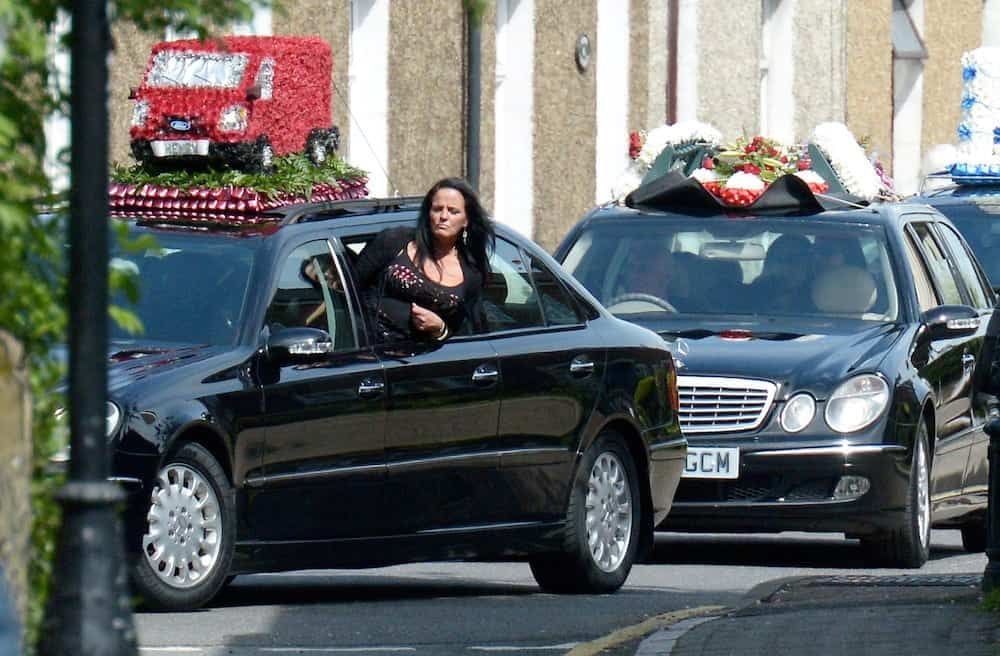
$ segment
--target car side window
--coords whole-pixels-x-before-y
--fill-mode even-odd
[[[983,281],[976,266],[961,239],[950,227],[944,224],[938,224],[938,231],[947,249],[951,252],[952,260],[955,264],[959,274],[969,294],[973,306],[978,309],[986,310],[992,308],[991,295],[984,287]]]
[[[483,307],[486,318],[488,330],[492,332],[523,328],[540,327],[545,325],[544,319],[538,297],[532,284],[528,266],[525,262],[518,247],[505,239],[497,238],[495,250],[490,259],[491,272],[483,290]]]
[[[327,240],[316,240],[297,247],[281,264],[277,287],[265,315],[265,323],[272,332],[278,329],[293,327],[310,327],[325,330],[330,334],[336,350],[348,350],[357,347],[353,323],[344,291],[344,282]]]
[[[929,224],[925,223],[913,223],[912,226],[918,242],[919,247],[927,258],[931,276],[936,284],[943,304],[956,305],[964,304],[958,285],[946,255],[941,248],[931,232]]]
[[[552,271],[534,256],[528,255],[532,276],[542,307],[544,318],[547,325],[573,325],[582,323],[583,319],[569,294]]]
[[[922,259],[919,255],[917,248],[910,233],[906,233],[904,240],[907,257],[913,277],[921,312],[926,311],[940,304],[938,300]]]

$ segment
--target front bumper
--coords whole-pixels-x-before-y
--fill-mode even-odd
[[[909,477],[910,457],[907,449],[899,445],[873,444],[817,445],[753,450],[749,448],[741,449],[739,478],[728,480],[683,478],[679,486],[670,515],[658,526],[660,530],[771,532],[791,530],[802,531],[843,532],[853,535],[864,535],[895,527],[903,521]],[[837,481],[844,475],[862,476],[870,480],[870,489],[858,498],[837,500],[833,495]]]

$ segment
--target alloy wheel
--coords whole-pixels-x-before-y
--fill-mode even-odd
[[[594,562],[602,571],[612,572],[621,566],[628,552],[632,531],[632,504],[630,484],[627,477],[627,471],[614,453],[606,451],[600,454],[594,462],[588,481],[588,491],[585,504],[586,512],[586,529],[589,552]]]
[[[929,542],[930,534],[929,472],[925,448],[923,440],[917,440],[916,447],[917,451],[914,475],[916,476],[917,524],[921,546],[926,548]]]
[[[175,463],[167,466],[160,473],[151,497],[151,503],[147,516],[147,531],[142,540],[143,553],[149,566],[158,578],[173,588],[191,588],[204,581],[218,562],[222,540],[222,516],[218,497],[213,487],[206,477],[196,470],[183,464]]]

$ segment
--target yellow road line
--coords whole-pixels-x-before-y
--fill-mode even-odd
[[[716,613],[725,610],[725,606],[700,606],[661,614],[647,619],[637,624],[619,629],[594,641],[579,644],[569,651],[565,656],[594,656],[604,650],[623,644],[672,625],[689,618]]]

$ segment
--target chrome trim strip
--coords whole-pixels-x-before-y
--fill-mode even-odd
[[[244,485],[248,487],[258,487],[270,484],[294,481],[306,481],[315,479],[332,478],[378,471],[386,468],[385,464],[377,464],[346,467],[337,467],[307,472],[299,472],[282,474],[254,476],[245,478]]]
[[[514,529],[528,527],[535,527],[551,525],[557,525],[561,522],[543,521],[523,521],[519,522],[507,522],[440,528],[416,531],[418,535],[427,535],[461,533],[472,531]]]
[[[500,457],[514,455],[534,455],[550,453],[562,455],[576,453],[564,448],[536,447],[537,448],[521,449],[514,449],[502,450],[497,452]]]
[[[811,455],[849,455],[884,452],[889,453],[906,451],[906,447],[899,445],[844,445],[840,446],[807,447],[788,449],[751,451],[740,454],[745,457],[758,456],[788,456]]]
[[[105,479],[109,482],[118,483],[126,485],[141,485],[142,483],[141,479],[133,477],[114,476],[110,476]]]
[[[847,499],[830,499],[802,501],[778,501],[756,502],[673,502],[672,510],[679,508],[690,509],[713,508],[720,509],[743,508],[773,508],[795,506],[823,506],[840,505],[857,501],[864,496]]]

